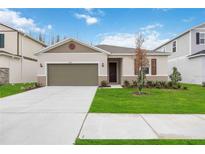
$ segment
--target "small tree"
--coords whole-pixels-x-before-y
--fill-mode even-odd
[[[39,41],[44,42],[45,42],[44,37],[43,39],[43,34],[41,33],[39,33],[38,38]]]
[[[139,94],[142,94],[142,89],[143,89],[146,77],[144,72],[144,68],[148,66],[149,64],[149,62],[147,58],[146,51],[147,50],[142,49],[142,46],[144,42],[144,39],[142,35],[140,33],[136,39],[136,55],[135,68],[138,75],[137,82]]]
[[[179,81],[183,80],[182,79],[180,71],[179,73],[176,67],[173,67],[173,71],[171,75],[169,75],[170,79],[171,79],[172,85],[177,85]]]

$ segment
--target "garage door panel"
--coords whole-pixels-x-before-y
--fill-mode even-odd
[[[97,64],[48,64],[48,85],[51,86],[94,86],[98,85],[98,68]]]

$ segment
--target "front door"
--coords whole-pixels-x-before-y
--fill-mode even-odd
[[[117,82],[117,63],[114,62],[110,62],[109,65],[109,82]]]

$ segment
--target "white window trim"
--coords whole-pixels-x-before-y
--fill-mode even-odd
[[[172,53],[177,53],[175,52],[177,52],[177,40],[173,40],[175,41],[172,41]],[[176,51],[174,52],[173,51],[173,43],[176,42]]]
[[[200,41],[200,34],[204,34],[205,35],[205,32],[198,32],[199,34],[199,44],[197,45],[205,45],[205,42],[202,44]],[[204,38],[205,41],[205,37]]]
[[[1,32],[0,33],[1,34],[3,34],[4,36],[4,47],[2,48],[0,46],[0,49],[6,49],[5,48],[5,33]]]

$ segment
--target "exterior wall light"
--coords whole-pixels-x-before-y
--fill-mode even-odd
[[[40,65],[41,69],[43,66],[41,62]]]
[[[102,63],[102,67],[104,67],[104,63]]]

